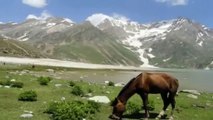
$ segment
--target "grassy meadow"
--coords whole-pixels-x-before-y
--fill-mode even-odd
[[[37,72],[35,71],[44,72],[44,74],[49,67],[41,67],[31,68],[31,66],[7,65],[0,65],[0,81],[15,79],[16,81],[23,82],[24,85],[23,88],[6,88],[3,86],[0,87],[0,120],[20,120],[25,119],[19,116],[25,112],[23,111],[32,111],[34,116],[29,120],[49,120],[51,119],[49,114],[44,113],[47,108],[51,102],[57,101],[61,101],[62,98],[65,98],[65,101],[73,101],[78,100],[83,101],[87,101],[87,98],[73,95],[71,92],[72,87],[69,86],[69,82],[72,81],[77,85],[81,87],[85,94],[91,92],[93,96],[98,95],[102,95],[106,96],[110,99],[113,100],[117,95],[122,88],[120,87],[108,86],[104,84],[87,82],[81,80],[75,79],[58,79],[57,77],[53,78],[47,86],[42,86],[38,83],[37,78],[42,75],[38,74],[31,74]],[[194,99],[187,97],[187,93],[180,93],[176,98],[176,109],[173,117],[177,120],[213,120],[213,93],[202,93],[198,97],[198,99]],[[108,120],[108,116],[111,114],[112,110],[111,106],[108,104],[102,104],[99,112],[95,114],[95,120]],[[37,95],[37,101],[32,102],[28,102],[18,101],[19,94],[28,90],[32,90],[36,91]],[[159,113],[163,105],[161,99],[159,95],[149,95],[149,100],[153,101],[155,110],[150,112],[152,119]],[[141,110],[137,115],[133,115],[125,113],[124,115],[125,119],[142,119],[144,111]],[[140,98],[138,95],[134,95],[129,101],[140,106],[142,103]],[[50,68],[55,70],[53,72],[64,70],[64,68]],[[66,69],[68,71],[72,71],[81,72],[84,70]],[[170,114],[171,107],[169,106],[167,113]],[[57,87],[54,85],[61,84],[61,86]],[[91,70],[91,72],[95,71],[97,70]],[[107,70],[102,72],[108,72]],[[22,71],[25,70],[25,72]]]

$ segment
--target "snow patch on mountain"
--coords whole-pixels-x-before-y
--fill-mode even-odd
[[[127,25],[134,26],[140,25],[137,22],[131,21],[127,18],[123,16],[115,14],[112,17],[101,13],[96,13],[98,14],[93,14],[93,15],[88,17],[86,20],[87,21],[88,21],[96,27],[98,27],[100,24],[105,22],[105,20],[109,20],[112,26],[115,26],[124,28],[124,30],[128,30]]]
[[[70,19],[68,18],[65,18],[60,22],[67,22],[71,24],[75,23]]]
[[[26,19],[28,20],[29,19],[44,20],[47,20],[45,19],[52,17],[52,15],[50,15],[47,11],[43,11],[40,16],[37,16],[33,14],[29,14]]]
[[[93,15],[88,17],[86,20],[87,21],[92,22],[90,23],[97,27],[98,25],[102,23],[105,19],[112,20],[113,18],[108,16],[101,13],[96,13],[98,14],[93,14]]]
[[[12,39],[12,38],[3,34],[1,34],[1,38],[2,37],[7,40],[8,39]]]
[[[28,36],[26,35],[29,33],[26,32],[21,36],[16,39],[20,41],[25,41],[29,40]]]
[[[201,32],[199,32],[196,38],[196,41],[198,45],[202,47],[203,46],[204,38],[203,39],[204,34]]]
[[[56,25],[56,23],[47,23],[46,27],[47,26],[48,27],[52,27]]]
[[[149,61],[147,57],[145,57],[145,52],[146,54],[145,49],[138,49],[137,52],[141,54],[139,56],[140,58],[143,63],[144,64],[139,67],[146,67],[155,68],[155,66],[149,64]]]
[[[150,41],[161,40],[165,40],[166,38],[166,33],[170,32],[171,31],[170,28],[172,27],[173,23],[174,20],[172,20],[170,21],[164,22],[166,21],[160,22],[154,26],[150,25],[149,27],[141,28],[140,27],[139,31],[125,31],[132,34],[121,42],[126,45],[131,49],[131,50],[136,52],[138,53],[141,60],[144,64],[142,66],[149,66],[155,67],[149,64],[149,59],[147,58],[153,58],[156,56],[152,54],[151,53],[153,49],[152,48],[148,48],[148,51],[145,51],[145,49],[143,45],[144,42]],[[130,48],[135,48],[133,49]],[[135,27],[137,27],[136,25]],[[136,28],[135,30],[137,30]],[[155,38],[152,38],[153,37]]]
[[[200,46],[203,46],[203,41],[201,41],[197,44]]]
[[[171,60],[172,57],[170,57],[168,58],[163,60],[163,62],[167,62],[167,61]]]

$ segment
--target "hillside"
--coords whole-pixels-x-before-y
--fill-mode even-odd
[[[45,57],[45,56],[40,54],[37,50],[34,49],[30,46],[21,42],[13,40],[3,39],[5,38],[0,38],[0,56],[6,56],[21,57],[35,57],[33,58]]]

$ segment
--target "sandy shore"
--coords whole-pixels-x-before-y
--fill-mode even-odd
[[[110,69],[127,70],[145,70],[143,69],[149,70],[153,70],[158,68],[156,68],[147,66],[142,67],[126,66],[105,65],[101,64],[93,64],[77,62],[67,61],[59,60],[55,59],[51,59],[35,58],[24,58],[8,57],[4,57],[0,56],[0,62],[5,63],[19,64],[30,65],[37,65],[46,66],[63,67],[74,68],[91,69]]]

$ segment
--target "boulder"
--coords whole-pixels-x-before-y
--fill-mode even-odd
[[[107,103],[105,104],[110,103],[110,101],[108,97],[106,96],[93,96],[95,97],[91,97],[88,99],[99,103]]]
[[[187,97],[195,99],[198,99],[198,96],[192,94],[188,94]]]
[[[196,90],[181,90],[180,92],[193,94],[196,95],[201,95],[201,93]]]
[[[12,88],[9,86],[3,86],[6,88]]]
[[[61,84],[55,84],[55,87],[61,87],[63,85]]]
[[[24,110],[24,113],[34,114],[33,113],[32,111]]]
[[[119,83],[117,83],[113,86],[119,87],[121,87],[125,86],[125,83],[121,83],[123,82]]]
[[[67,98],[63,97],[62,96],[61,101],[65,101],[65,99]]]
[[[105,84],[109,84],[109,81],[104,81]]]
[[[32,118],[33,116],[34,115],[30,113],[26,113],[19,116],[22,118]]]
[[[9,80],[12,82],[13,82],[17,81],[14,79]]]
[[[52,69],[46,69],[47,73],[48,72],[54,73],[54,70]]]

